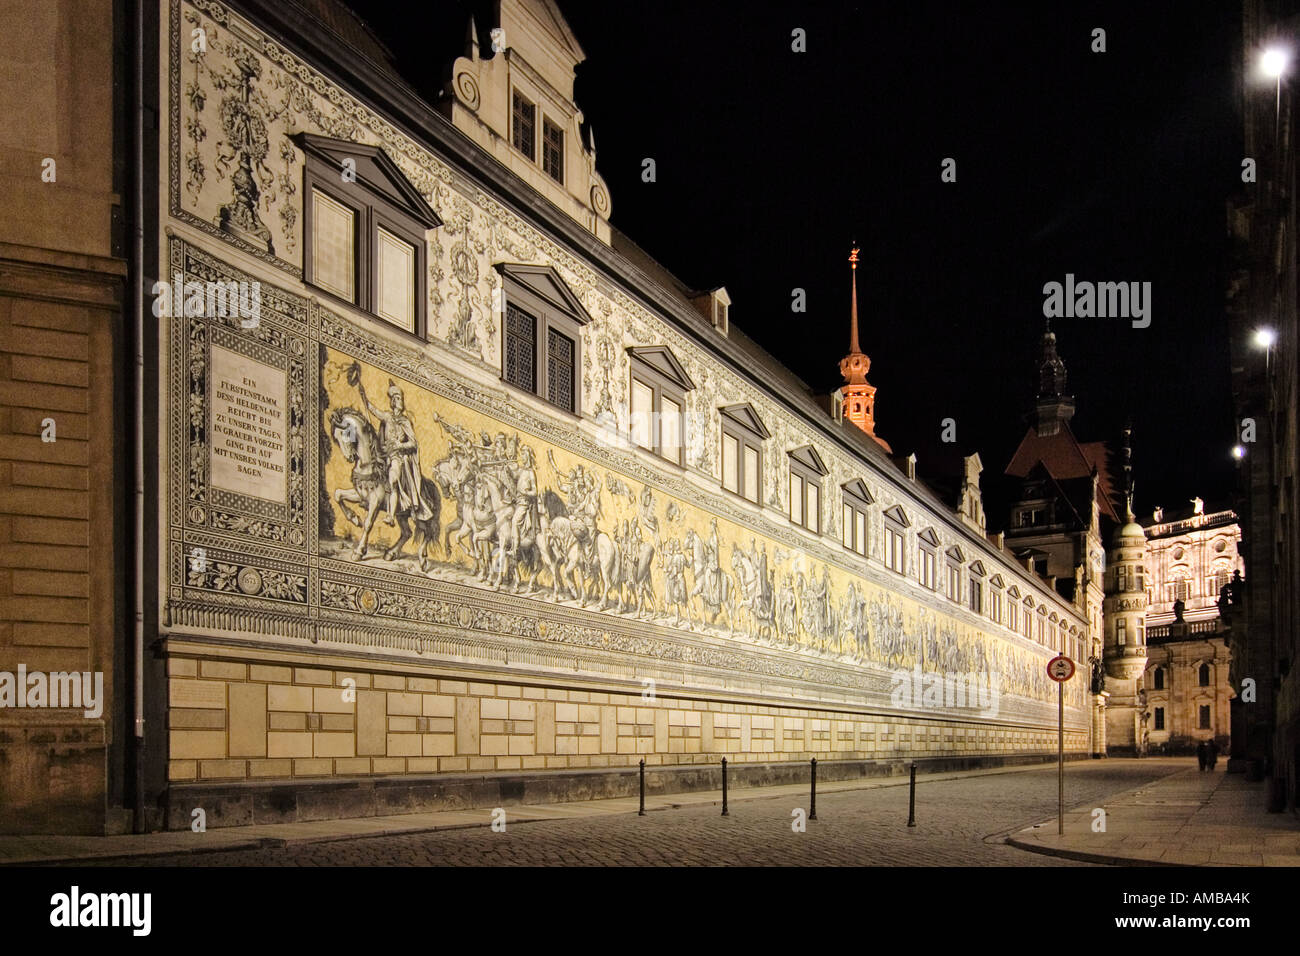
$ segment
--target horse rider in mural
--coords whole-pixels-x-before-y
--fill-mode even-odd
[[[385,412],[375,407],[369,400],[363,385],[358,383],[358,389],[362,403],[370,414],[379,422],[379,435],[384,452],[389,456],[387,524],[396,527],[398,514],[409,512],[415,521],[427,521],[434,516],[433,508],[423,495],[418,442],[413,423],[406,413],[403,391],[390,380],[388,384],[389,411]]]
[[[658,520],[654,513],[654,498],[650,487],[645,485],[641,494],[638,512],[638,518],[642,526],[650,531],[658,560],[658,564],[662,568],[664,564],[664,558],[660,536]]]
[[[538,489],[532,447],[523,444],[519,450],[519,464],[511,470],[516,494],[516,507],[512,522],[512,532],[508,552],[512,554],[516,552],[525,520],[529,522],[529,528],[536,528],[538,520]]]
[[[548,448],[547,457],[558,487],[567,498],[567,511],[574,528],[574,533],[583,549],[584,559],[588,564],[592,560],[596,529],[596,520],[600,513],[600,484],[594,473],[588,473],[580,462],[566,475],[559,470],[552,453]]]
[[[720,560],[720,544],[717,518],[712,518],[710,523],[711,527],[711,532],[706,552],[706,569],[705,576],[708,583],[706,593],[721,593],[720,579],[721,575]]]

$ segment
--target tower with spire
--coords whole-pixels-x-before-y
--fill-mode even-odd
[[[861,349],[859,342],[858,312],[856,278],[859,249],[854,245],[849,256],[851,272],[851,327],[849,352],[840,362],[839,367],[845,382],[840,391],[842,396],[842,417],[869,435],[887,451],[891,451],[890,446],[874,432],[874,400],[876,388],[868,383],[866,376],[870,366],[870,359]]]
[[[1131,426],[1125,425],[1122,470],[1123,476],[1124,522],[1113,534],[1107,560],[1104,612],[1104,648],[1106,704],[1105,750],[1108,754],[1133,756],[1144,752],[1147,715],[1143,676],[1147,666],[1146,615],[1148,600],[1146,589],[1146,533],[1134,516],[1131,456]]]

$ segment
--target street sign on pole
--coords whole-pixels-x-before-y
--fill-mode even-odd
[[[1072,678],[1075,672],[1074,662],[1068,656],[1060,655],[1050,660],[1047,666],[1048,677],[1058,684],[1058,835],[1064,835],[1064,780],[1063,735],[1064,714],[1063,695],[1064,683]]]

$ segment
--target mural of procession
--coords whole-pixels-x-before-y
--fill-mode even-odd
[[[323,425],[329,442],[323,458],[321,555],[474,585],[535,600],[553,602],[689,630],[897,668],[921,667],[952,672],[999,670],[1004,692],[1041,696],[1029,674],[1038,670],[1023,651],[972,633],[922,608],[906,616],[903,602],[838,569],[785,549],[644,484],[640,485],[564,450],[500,427],[497,422],[333,350],[323,350]]]

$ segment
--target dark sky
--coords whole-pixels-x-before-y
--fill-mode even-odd
[[[922,471],[941,458],[940,420],[955,418],[960,452],[980,451],[988,494],[1019,440],[1035,385],[1033,356],[1044,325],[1042,286],[1073,272],[1079,280],[1152,282],[1152,324],[1139,330],[1123,319],[1063,319],[1053,322],[1079,408],[1073,424],[1079,440],[1117,440],[1126,414],[1132,416],[1139,512],[1182,507],[1193,495],[1224,503],[1232,485],[1232,431],[1225,312],[1225,200],[1240,185],[1241,135],[1233,73],[1241,10],[1233,2],[942,4],[620,3],[561,0],[560,4],[589,59],[578,68],[576,99],[595,132],[599,169],[610,187],[614,223],[691,286],[725,285],[733,298],[732,320],[820,391],[834,388],[848,336],[848,247],[854,238],[862,248],[859,287],[863,348],[872,358],[879,432],[901,454],[916,450]],[[406,75],[432,80],[427,32],[411,29],[409,6],[356,7],[393,48]],[[791,289],[807,290],[808,314],[791,313]],[[957,159],[957,183],[939,181],[944,157]],[[806,30],[807,53],[791,52],[791,30]],[[1091,53],[1091,32],[1106,29],[1106,53]],[[641,162],[656,160],[657,182],[641,182]]]

